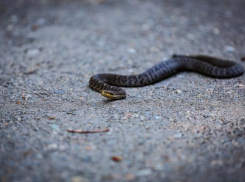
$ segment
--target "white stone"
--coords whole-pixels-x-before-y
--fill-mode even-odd
[[[231,46],[225,46],[225,51],[231,53],[235,52],[235,48]]]
[[[127,51],[132,54],[135,54],[136,52],[136,50],[132,48],[128,48]]]
[[[40,51],[38,50],[40,49],[28,49],[26,54],[27,54],[28,57],[33,57],[37,55],[37,53],[38,55]]]

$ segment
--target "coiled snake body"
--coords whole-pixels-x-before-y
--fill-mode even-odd
[[[90,88],[94,89],[95,91],[99,92],[104,96],[110,99],[122,99],[126,98],[126,91],[116,86],[132,87],[136,87],[149,85],[169,77],[174,74],[178,72],[185,71],[193,71],[209,76],[217,78],[229,78],[236,77],[243,74],[244,70],[243,66],[237,63],[230,61],[208,56],[201,55],[189,56],[178,55],[174,55],[168,60],[160,63],[154,66],[142,73],[137,75],[128,75],[130,76],[122,75],[110,74],[104,73],[95,75],[90,78],[89,84]]]

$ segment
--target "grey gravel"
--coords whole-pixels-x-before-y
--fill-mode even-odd
[[[150,169],[144,169],[137,171],[136,175],[139,176],[147,176],[152,174],[152,170]]]
[[[1,0],[0,5],[0,123],[0,182],[16,181],[20,182],[66,181],[77,182],[134,181],[146,182],[151,181],[233,181],[240,182],[245,181],[245,75],[231,79],[216,79],[193,73],[181,73],[156,84],[139,88],[125,88],[128,94],[126,100],[110,101],[88,88],[89,77],[97,73],[106,72],[120,74],[137,74],[168,58],[173,54],[206,54],[234,60],[244,65],[240,60],[245,55],[244,0],[207,0],[203,1],[155,0],[150,1],[136,0],[83,0],[27,1],[16,0],[14,4],[7,0]],[[67,132],[67,129],[88,130],[101,130],[109,128],[109,132],[93,134],[75,134]],[[120,156],[120,162],[113,161],[111,156]]]

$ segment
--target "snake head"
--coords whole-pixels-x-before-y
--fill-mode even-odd
[[[119,91],[104,90],[100,93],[103,95],[103,96],[113,100],[117,100],[126,98],[126,93],[123,93]]]

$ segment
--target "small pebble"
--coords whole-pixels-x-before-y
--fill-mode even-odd
[[[37,159],[43,159],[43,155],[40,153],[38,154],[37,155]]]
[[[160,116],[154,116],[154,119],[158,119],[156,120],[163,118]]]
[[[55,124],[50,124],[50,126],[53,130],[58,131],[59,131],[59,126]]]
[[[151,28],[151,25],[147,24],[143,24],[142,27],[142,29],[147,31],[148,30]]]
[[[64,91],[62,90],[55,90],[54,93],[57,94],[64,94]]]
[[[218,35],[220,33],[220,29],[216,27],[213,29],[214,34]]]
[[[56,118],[53,116],[48,117],[49,120],[54,120]]]
[[[147,176],[152,174],[152,170],[150,169],[144,169],[137,171],[136,175],[139,176]]]
[[[65,112],[69,115],[76,115],[75,111],[76,112],[77,111],[73,109],[69,109],[69,110]]]
[[[182,94],[182,91],[178,89],[177,91],[176,89],[176,93],[180,94],[181,92]]]
[[[159,170],[160,171],[164,169],[164,166],[161,164],[156,164],[154,168],[155,170]]]
[[[6,31],[9,31],[10,32],[14,30],[14,25],[11,24],[7,26]]]
[[[182,138],[183,136],[183,134],[182,133],[178,133],[174,135],[174,138]]]
[[[225,51],[230,53],[234,53],[235,52],[235,48],[231,46],[225,46]]]
[[[91,146],[87,146],[86,145],[85,150],[90,151],[94,150],[96,148]]]
[[[241,83],[237,85],[239,86],[237,87],[241,88],[245,87],[245,85]]]
[[[135,54],[136,52],[136,50],[132,48],[128,48],[127,51],[132,54]]]
[[[16,116],[15,119],[16,117],[17,121],[21,121],[21,116]]]
[[[111,159],[115,162],[121,162],[122,161],[122,157],[120,156],[112,156]]]
[[[224,162],[221,160],[212,160],[210,163],[211,166],[219,166],[223,165]]]
[[[38,49],[28,49],[26,53],[27,56],[29,57],[33,57],[37,55],[38,53],[39,55],[40,50]]]
[[[32,95],[30,94],[23,94],[22,97],[23,100],[32,100]]]
[[[51,143],[53,144],[49,144],[46,148],[48,150],[53,150],[58,148],[58,145],[55,143]]]

